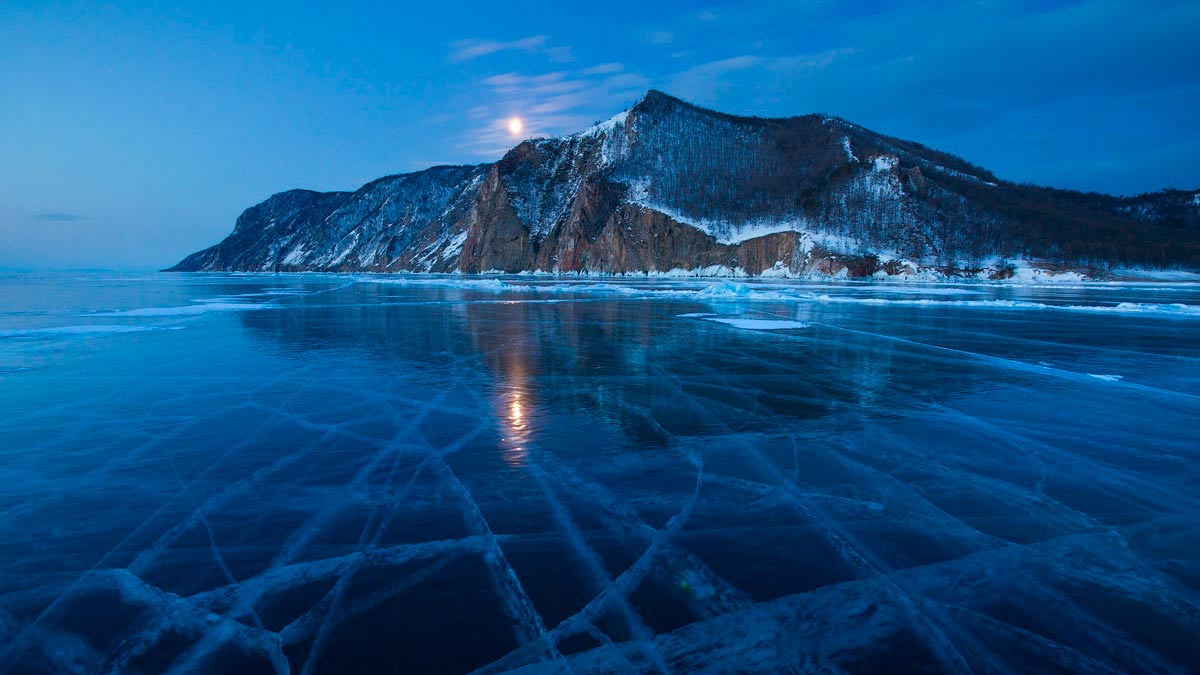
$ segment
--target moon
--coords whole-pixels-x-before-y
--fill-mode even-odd
[[[524,128],[524,122],[518,117],[513,117],[508,120],[507,126],[510,133],[515,136],[520,134]]]

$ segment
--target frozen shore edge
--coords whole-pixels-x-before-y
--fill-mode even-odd
[[[1200,272],[1135,268],[1101,269],[1081,271],[1079,267],[1061,270],[1031,266],[1013,268],[1010,276],[998,276],[994,268],[985,268],[974,273],[953,274],[927,269],[893,275],[880,272],[867,276],[852,276],[847,273],[829,274],[814,272],[794,273],[785,268],[771,268],[755,276],[738,267],[713,266],[703,268],[639,271],[607,272],[590,270],[568,271],[525,270],[514,272],[492,269],[476,273],[355,270],[338,271],[334,270],[184,271],[171,273],[182,274],[252,276],[269,275],[308,275],[441,278],[452,277],[491,278],[518,276],[551,279],[727,279],[752,280],[788,280],[818,282],[982,284],[1013,285],[1081,283],[1086,284],[1145,284],[1200,283]]]

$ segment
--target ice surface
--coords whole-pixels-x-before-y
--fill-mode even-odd
[[[189,316],[224,311],[240,311],[262,309],[268,306],[263,303],[231,302],[219,300],[210,300],[208,301],[200,301],[196,304],[173,307],[147,307],[98,313],[97,316],[112,317],[122,316],[131,317],[146,317]]]
[[[810,323],[799,321],[747,318],[731,318],[705,317],[705,319],[743,329],[752,330],[761,330],[765,331],[804,328],[810,327]]]
[[[93,325],[80,325],[4,330],[0,330],[0,338],[14,338],[27,337],[31,338],[82,335],[100,335],[118,333],[138,332],[155,329],[149,326],[92,324]]]
[[[1200,286],[1185,283],[1072,285],[911,284],[747,279],[304,275],[6,276],[0,299],[0,673],[759,672],[1194,673],[1200,617],[1200,341]]]

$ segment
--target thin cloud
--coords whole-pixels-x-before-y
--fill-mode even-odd
[[[543,35],[537,35],[506,42],[491,40],[469,39],[459,40],[451,44],[451,50],[450,60],[456,62],[466,61],[508,50],[523,51],[529,53],[536,53],[546,45],[547,38]]]
[[[572,51],[569,47],[553,47],[541,50],[541,53],[547,57],[551,61],[557,63],[569,63],[576,60]]]
[[[615,62],[610,62],[597,65],[579,71],[581,75],[587,76],[594,75],[601,75],[619,72],[623,70],[623,64]]]
[[[701,103],[713,103],[730,85],[728,79],[731,75],[745,71],[755,71],[759,77],[781,78],[790,80],[810,78],[819,71],[829,67],[839,58],[853,53],[853,49],[834,49],[817,53],[784,57],[776,56],[742,55],[707,62],[686,69],[671,77],[668,84],[669,90],[686,99]]]
[[[528,76],[520,73],[512,72],[493,76],[484,79],[483,84],[489,86],[495,94],[504,95],[524,94],[532,97],[541,96],[557,95],[575,91],[585,86],[584,80],[570,78],[567,72],[554,72],[533,76]]]
[[[524,137],[550,137],[574,133],[586,128],[599,119],[608,117],[635,100],[650,86],[650,81],[639,74],[626,72],[622,64],[611,62],[576,70],[560,70],[537,74],[510,72],[490,76],[479,81],[480,99],[489,102],[468,109],[468,116],[476,125],[461,147],[466,151],[481,157],[494,157],[514,146],[520,139],[512,136],[507,129],[507,120],[514,116],[522,118],[525,126]]]
[[[472,39],[459,40],[451,44],[450,62],[468,61],[505,51],[516,51],[543,55],[553,62],[561,63],[573,61],[574,57],[569,47],[552,47],[547,45],[547,37],[543,35],[535,35],[511,41]]]
[[[645,40],[649,43],[655,45],[665,45],[673,43],[675,39],[675,33],[665,30],[650,30],[645,33]]]
[[[59,212],[46,212],[42,213],[33,214],[32,219],[44,222],[72,222],[84,219],[84,216],[78,214]]]

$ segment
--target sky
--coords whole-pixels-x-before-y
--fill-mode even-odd
[[[1200,186],[1200,4],[1194,0],[964,1],[804,0],[756,2],[497,2],[370,3],[138,2],[69,2],[4,0],[0,10],[0,269],[156,269],[228,235],[240,211],[284,189],[351,190],[375,178],[434,165],[491,162],[519,140],[506,126],[514,115],[524,120],[524,137],[570,134],[629,107],[650,87],[725,112],[769,116],[823,113],[957,154],[1009,180],[1120,194]]]

